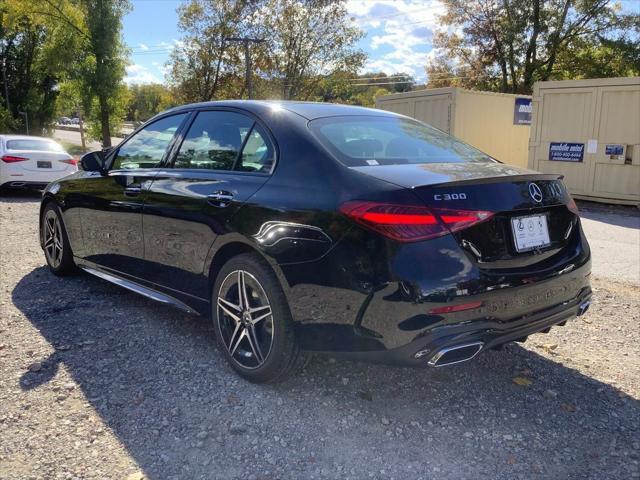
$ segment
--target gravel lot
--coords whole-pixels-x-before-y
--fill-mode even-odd
[[[377,478],[414,479],[640,478],[640,286],[594,275],[595,302],[587,316],[533,337],[526,343],[481,355],[476,362],[435,370],[402,369],[314,357],[300,376],[275,386],[255,386],[238,379],[215,348],[213,331],[207,320],[177,312],[85,274],[64,280],[49,274],[37,242],[38,196],[22,195],[0,198],[0,314],[0,479],[62,478],[167,479]],[[638,213],[626,208],[621,215]]]

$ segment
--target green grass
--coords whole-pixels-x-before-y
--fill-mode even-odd
[[[70,155],[75,156],[81,156],[85,153],[80,145],[76,145],[62,140],[56,140]]]

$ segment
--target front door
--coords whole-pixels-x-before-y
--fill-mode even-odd
[[[268,179],[274,163],[275,150],[265,130],[252,117],[235,111],[209,110],[198,112],[180,145],[175,148],[175,159],[170,168],[160,171],[149,188],[143,212],[143,225],[145,244],[145,257],[152,277],[147,279],[160,286],[192,295],[205,300],[209,299],[206,261],[216,237],[227,232],[229,219]]]
[[[87,260],[107,269],[140,278],[144,276],[144,245],[142,233],[142,209],[148,189],[160,166],[177,131],[188,114],[178,114],[160,119],[146,126],[117,147],[108,159],[108,173],[85,179],[79,203],[83,242],[82,257]]]

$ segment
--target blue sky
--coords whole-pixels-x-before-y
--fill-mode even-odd
[[[354,20],[366,34],[358,45],[368,54],[369,59],[363,71],[383,71],[389,74],[404,72],[412,74],[419,81],[425,81],[424,68],[428,58],[434,54],[431,44],[433,33],[438,27],[437,16],[444,12],[439,0],[346,0],[347,9]],[[132,0],[133,9],[124,19],[124,40],[131,50],[130,63],[125,80],[129,83],[163,82],[165,66],[171,50],[180,39],[177,23],[176,9],[183,0]],[[621,0],[623,8],[640,10],[640,0]]]

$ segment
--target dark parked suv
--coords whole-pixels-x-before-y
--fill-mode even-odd
[[[82,171],[47,186],[41,206],[41,241],[50,269],[61,276],[80,269],[164,303],[212,317],[219,346],[233,368],[246,379],[259,382],[280,380],[298,365],[306,352],[320,352],[394,364],[437,367],[470,359],[480,352],[548,329],[586,311],[590,297],[590,250],[582,231],[577,210],[560,177],[508,166],[425,124],[390,112],[329,104],[250,101],[232,101],[186,105],[157,115],[111,151],[90,153],[81,160]]]

